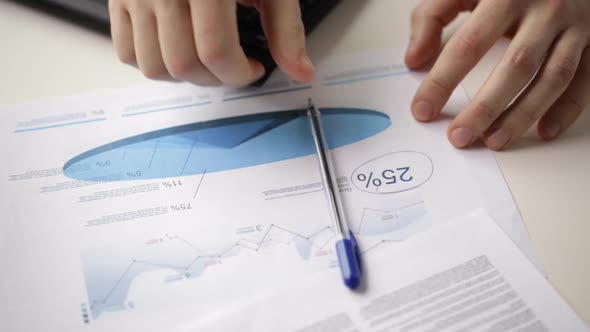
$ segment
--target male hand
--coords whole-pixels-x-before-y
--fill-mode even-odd
[[[264,66],[254,59],[246,57],[239,43],[239,38],[236,13],[237,0],[109,0],[112,39],[119,58],[124,63],[137,66],[146,77],[153,79],[188,81],[200,85],[220,85],[243,86],[255,81],[264,75]],[[262,25],[273,57],[280,69],[293,79],[299,81],[309,81],[313,79],[314,69],[306,53],[304,28],[301,20],[298,0],[241,0],[242,4],[255,6],[260,13]]]
[[[499,150],[508,146],[537,121],[537,131],[544,140],[551,140],[564,132],[578,117],[590,102],[590,0],[424,0],[412,14],[412,37],[406,56],[407,66],[415,69],[424,66],[436,57],[440,46],[442,29],[462,11],[474,11],[471,15],[448,42],[416,94],[412,103],[412,113],[418,121],[432,121],[437,117],[453,91],[471,69],[475,66],[498,39],[505,35],[513,36],[509,46],[500,62],[469,104],[460,113],[449,126],[448,137],[451,143],[458,148],[467,147],[481,137],[489,148]]]

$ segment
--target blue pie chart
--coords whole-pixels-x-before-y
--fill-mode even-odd
[[[189,124],[154,131],[116,141],[82,153],[68,161],[63,168],[65,176],[75,179],[89,181],[124,181],[146,179],[156,179],[217,172],[249,167],[307,156],[316,153],[310,126],[306,113],[300,110],[286,110],[259,114],[239,116]],[[355,108],[321,108],[324,129],[329,149],[336,149],[374,136],[391,126],[391,119],[384,113],[372,110]]]

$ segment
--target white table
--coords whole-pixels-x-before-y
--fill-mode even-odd
[[[543,143],[532,134],[522,140],[510,151],[495,154],[516,201],[549,279],[562,295],[585,320],[590,322],[590,217],[590,114],[586,112],[567,135],[552,143]],[[146,81],[136,70],[118,63],[109,38],[6,1],[0,1],[0,104],[125,86]],[[343,54],[405,46],[409,33],[409,12],[418,1],[373,0],[369,1],[348,0],[341,4],[318,28],[309,38],[308,47],[313,60],[331,54]],[[467,78],[463,84],[472,97],[504,51],[506,42],[500,42]]]

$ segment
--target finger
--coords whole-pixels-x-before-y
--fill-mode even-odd
[[[203,66],[199,60],[195,44],[189,6],[187,2],[181,1],[169,1],[167,2],[159,2],[159,7],[156,8],[156,14],[158,29],[158,37],[162,53],[163,61],[167,70],[172,77],[177,80],[188,81],[194,84],[203,85],[217,85],[221,82]]]
[[[111,20],[111,34],[114,46],[120,61],[126,64],[132,65],[136,65],[136,58],[135,54],[133,33],[131,21],[129,14],[121,1],[111,0],[109,3],[109,13]]]
[[[297,81],[306,82],[313,80],[314,74],[314,68],[307,54],[305,44],[305,32],[301,17],[300,9],[298,0],[285,0],[283,1],[262,1],[259,7],[262,25],[269,44],[270,51],[279,68],[290,77]]]
[[[137,63],[139,68],[146,77],[152,79],[171,79],[167,71],[162,56],[158,36],[156,18],[147,1],[134,1],[132,6],[129,11],[133,27],[134,45],[136,53]]]
[[[582,36],[574,32],[568,31],[554,44],[546,59],[533,80],[526,89],[509,108],[499,123],[493,125],[494,130],[483,139],[490,149],[499,150],[509,145],[515,139],[519,137],[538,120],[559,97],[569,85],[575,74],[586,42]]]
[[[583,53],[580,65],[570,85],[539,121],[537,129],[540,136],[547,141],[557,137],[573,124],[579,116],[590,103],[590,66],[590,47],[587,47]]]
[[[450,125],[448,133],[450,142],[457,147],[466,147],[476,138],[481,136],[498,118],[506,109],[510,103],[527,85],[535,74],[556,37],[559,32],[558,26],[549,24],[547,20],[541,19],[530,15],[526,20],[522,22],[521,28],[517,33],[505,54],[490,76],[464,111],[459,114]],[[507,138],[503,135],[502,140]]]
[[[430,1],[426,0],[413,10],[411,17],[411,28],[410,43],[406,52],[405,61],[408,67],[413,69],[417,69],[425,65],[434,59],[440,48],[443,28],[456,18],[459,13],[463,11],[471,11],[477,6],[478,0],[444,0]]]
[[[419,88],[412,102],[412,112],[415,118],[420,121],[430,121],[437,117],[448,100],[452,92],[467,74],[509,27],[514,20],[517,12],[513,7],[511,1],[494,1],[487,1],[482,3],[477,7],[472,15],[461,27],[446,45],[431,71]]]
[[[239,44],[239,38],[236,13],[236,0],[191,0],[190,4],[194,33],[198,56],[207,69],[217,77],[223,83],[234,86],[242,86],[257,80],[264,74],[264,67],[256,60],[247,58]]]

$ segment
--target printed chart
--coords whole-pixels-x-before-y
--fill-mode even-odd
[[[165,189],[181,188],[188,181],[198,179],[197,192],[204,178],[223,171],[225,176],[238,172],[248,172],[247,167],[265,166],[277,162],[302,158],[316,153],[306,113],[299,110],[281,111],[214,120],[158,130],[107,144],[76,156],[64,165],[64,174],[72,179],[100,183],[126,183],[155,180]],[[85,323],[99,319],[109,312],[118,312],[137,307],[129,292],[135,281],[156,270],[165,273],[160,279],[161,285],[197,281],[209,271],[221,268],[229,262],[250,259],[256,260],[278,252],[291,251],[300,263],[313,262],[324,269],[337,267],[333,251],[335,234],[327,218],[311,228],[277,218],[267,217],[254,224],[231,217],[232,231],[222,235],[226,242],[214,245],[202,243],[203,235],[188,228],[181,230],[163,227],[160,234],[144,238],[134,237],[103,245],[92,237],[81,258],[89,302],[83,304],[82,311]],[[347,205],[352,230],[367,253],[387,243],[400,241],[429,226],[427,212],[419,192],[406,193],[427,181],[432,174],[432,163],[426,155],[408,150],[377,157],[359,166],[341,186],[342,194],[366,196],[364,200],[351,196]],[[351,108],[321,108],[329,148],[335,149],[359,142],[378,134],[391,126],[390,118],[385,114],[374,110]],[[190,202],[165,206],[158,214],[182,212],[196,220],[201,219],[201,211]],[[296,194],[322,207],[323,194],[319,183],[314,190]],[[100,221],[87,224],[89,233],[97,228],[127,220],[119,214]],[[260,209],[280,211],[281,200],[261,200]],[[240,193],[231,188],[233,200],[242,200]],[[395,200],[381,195],[376,199],[373,194],[397,194]],[[306,218],[315,218],[312,209]],[[213,194],[202,192],[205,197]]]
[[[64,167],[65,176],[77,179],[91,181],[114,181],[161,178],[218,172],[263,164],[315,154],[315,148],[305,111],[282,111],[236,117],[197,123],[159,130],[108,144],[84,153],[70,160]],[[333,149],[354,143],[375,135],[389,127],[391,122],[387,114],[365,109],[327,108],[321,110],[324,118],[324,125],[329,146]]]

